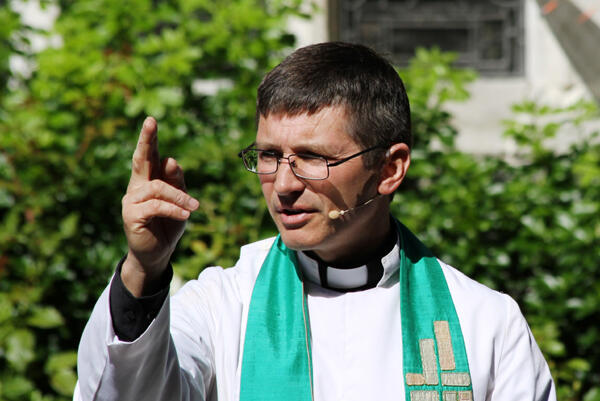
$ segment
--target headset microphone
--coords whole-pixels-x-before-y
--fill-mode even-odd
[[[382,195],[378,194],[377,195],[369,199],[361,204],[358,204],[357,206],[344,210],[333,210],[329,211],[328,216],[330,219],[334,220],[339,218],[347,213],[356,209],[367,205]]]

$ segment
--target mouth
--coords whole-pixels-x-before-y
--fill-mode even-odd
[[[281,213],[288,215],[296,215],[307,212],[305,209],[283,209],[282,208]]]
[[[288,229],[298,228],[304,225],[309,221],[316,210],[308,208],[277,208],[276,211],[280,218],[280,220],[284,227]]]
[[[274,208],[278,214],[292,215],[296,215],[304,213],[311,213],[316,212],[316,209],[311,208],[307,207],[285,207],[282,206]]]

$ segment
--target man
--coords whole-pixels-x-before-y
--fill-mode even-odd
[[[200,204],[186,193],[182,171],[173,158],[159,163],[155,120],[146,119],[133,158],[131,180],[123,201],[123,216],[129,251],[94,309],[80,344],[76,400],[444,400],[555,400],[554,386],[546,364],[515,302],[509,297],[486,288],[435,258],[405,227],[390,216],[389,204],[409,168],[411,139],[409,105],[402,82],[390,64],[365,46],[326,42],[297,50],[266,76],[258,89],[256,141],[239,153],[247,169],[258,175],[269,211],[281,235],[242,247],[239,261],[232,269],[209,268],[170,299],[166,294],[172,273],[169,261],[187,218]]]

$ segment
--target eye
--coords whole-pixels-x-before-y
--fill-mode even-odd
[[[281,155],[280,153],[272,150],[259,150],[259,157],[264,160],[268,160],[277,159],[282,156]]]
[[[297,155],[298,159],[302,161],[303,164],[313,166],[319,166],[328,165],[333,159],[327,157],[320,154],[312,153],[303,153]]]
[[[329,158],[320,154],[312,152],[305,152],[297,154],[297,157],[304,159],[324,159],[328,160]]]

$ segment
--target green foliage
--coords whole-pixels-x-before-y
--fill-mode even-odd
[[[416,146],[408,176],[394,202],[395,214],[412,229],[444,260],[481,282],[511,295],[519,301],[540,347],[547,358],[556,381],[560,400],[597,399],[600,387],[600,376],[594,367],[600,366],[600,353],[595,345],[600,333],[600,291],[599,278],[600,214],[600,146],[597,133],[585,138],[581,124],[599,114],[595,104],[581,102],[561,109],[527,101],[514,106],[515,119],[506,122],[505,136],[519,144],[516,155],[475,156],[459,152],[452,144],[456,133],[451,124],[451,116],[443,109],[445,100],[462,100],[466,94],[464,86],[473,75],[450,68],[451,55],[420,51],[408,70],[400,72],[406,81],[413,112],[416,140],[427,143],[427,147]]]
[[[1,7],[0,10],[0,88],[5,88],[11,75],[9,67],[9,58],[16,50],[15,45],[17,44],[14,38],[15,31],[18,31],[19,23],[19,16],[14,11],[7,7]],[[2,98],[4,91],[0,92],[0,100]]]
[[[27,54],[24,36],[16,15],[6,6],[0,6],[0,202],[0,400],[34,400],[55,401],[68,399],[75,383],[76,347],[88,314],[125,250],[119,202],[127,185],[131,156],[143,118],[149,113],[158,118],[161,153],[176,157],[186,172],[187,189],[203,203],[190,222],[174,260],[176,273],[184,279],[194,278],[207,264],[232,265],[238,257],[239,246],[275,233],[255,178],[245,173],[236,155],[254,136],[255,90],[262,77],[294,42],[282,28],[285,17],[296,13],[301,0],[225,0],[120,1],[60,0],[61,13],[54,30],[62,36],[63,45],[37,54]],[[519,152],[511,157],[466,155],[454,147],[455,130],[445,104],[467,98],[466,84],[475,78],[474,72],[452,68],[453,54],[419,50],[409,68],[401,73],[407,85],[412,108],[415,143],[409,175],[393,204],[394,212],[443,259],[490,286],[511,294],[519,301],[556,378],[561,400],[597,400],[600,396],[600,353],[594,346],[598,333],[600,293],[598,269],[600,147],[586,138],[568,146],[555,138],[559,131],[572,132],[597,111],[583,102],[561,110],[526,101],[515,107],[515,119],[507,123],[506,134],[519,144]],[[10,53],[21,52],[37,65],[31,78],[11,75],[7,65]]]
[[[295,14],[300,0],[226,0],[130,1],[102,0],[60,1],[61,13],[51,33],[61,35],[63,44],[36,54],[19,51],[36,65],[32,77],[11,76],[8,66],[8,55],[27,46],[18,46],[29,28],[20,26],[18,16],[6,5],[0,6],[0,102],[0,310],[0,400],[65,400],[72,394],[75,381],[75,351],[90,310],[125,250],[119,203],[128,182],[131,157],[144,116],[153,114],[159,121],[160,148],[164,155],[174,155],[186,171],[189,191],[203,201],[177,257],[178,273],[188,278],[196,275],[205,264],[232,264],[241,245],[272,230],[260,204],[258,187],[239,167],[237,151],[251,141],[254,135],[255,90],[264,75],[293,43],[293,38],[282,29],[286,16]]]

